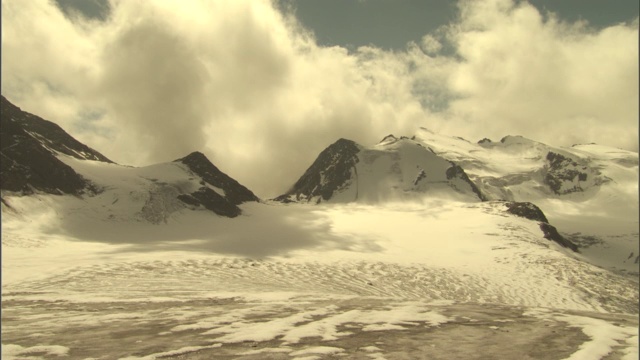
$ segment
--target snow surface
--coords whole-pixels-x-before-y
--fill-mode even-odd
[[[510,215],[502,202],[470,202],[441,197],[414,197],[410,201],[312,205],[263,202],[242,204],[243,215],[230,220],[207,211],[195,211],[173,202],[174,189],[197,189],[199,180],[189,178],[180,164],[168,163],[138,169],[65,157],[64,161],[105,190],[91,198],[45,195],[19,197],[2,194],[11,207],[2,208],[2,358],[40,357],[150,359],[161,358],[206,359],[218,357],[257,359],[325,358],[335,356],[350,358],[537,358],[542,359],[637,358],[638,294],[637,264],[617,260],[627,250],[638,252],[637,219],[630,220],[638,205],[627,198],[638,191],[630,183],[637,180],[637,155],[609,149],[587,144],[559,151],[589,159],[610,181],[588,193],[544,198],[540,189],[525,182],[511,186],[517,200],[533,199],[561,231],[597,235],[601,242],[574,253],[544,238],[537,222]],[[521,138],[507,139],[504,144],[491,147],[448,138],[429,145],[437,152],[452,157],[466,153],[469,176],[508,176],[506,160],[519,164],[519,171],[532,172],[542,164],[540,145]],[[372,163],[392,155],[382,152]],[[503,160],[486,165],[498,155]],[[420,141],[435,142],[425,135]],[[612,266],[628,272],[611,271]],[[524,153],[531,159],[521,162]]]

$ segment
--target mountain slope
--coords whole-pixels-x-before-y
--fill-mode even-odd
[[[477,201],[486,200],[483,195],[468,177],[461,167],[437,155],[417,142],[407,138],[397,138],[390,134],[378,144],[368,148],[346,139],[341,139],[323,150],[314,162],[288,192],[275,199],[285,202],[293,201],[312,202],[328,201],[333,202],[376,202],[392,200],[405,200],[418,199],[424,196],[442,196],[469,201]]]
[[[434,150],[437,154],[462,166],[474,182],[489,199],[517,201],[534,201],[541,198],[557,198],[567,200],[577,200],[592,196],[601,188],[613,180],[608,172],[610,164],[622,163],[631,168],[639,166],[637,153],[594,145],[579,145],[569,148],[554,147],[519,136],[505,136],[499,143],[484,139],[475,144],[461,138],[435,133],[425,128],[421,128],[414,137],[420,143]],[[598,160],[603,153],[614,153],[618,156],[609,157],[605,163]],[[595,147],[600,149],[596,152],[588,152]]]
[[[489,199],[500,199],[510,201],[534,203],[543,210],[550,222],[557,226],[564,237],[579,245],[580,251],[591,262],[610,269],[637,273],[639,265],[638,240],[638,153],[594,144],[574,145],[570,147],[554,147],[519,136],[506,136],[499,143],[484,139],[476,144],[461,138],[444,135],[422,128],[415,135],[416,140],[435,151],[438,155],[461,165],[472,180]]]
[[[2,145],[1,152],[2,158],[0,172],[0,188],[5,191],[9,191],[27,194],[37,191],[55,194],[81,194],[87,191],[97,191],[94,187],[84,178],[57,158],[57,154],[64,154],[78,159],[99,161],[107,163],[112,163],[109,159],[98,152],[77,141],[57,125],[32,114],[23,111],[2,96],[1,100],[0,125],[1,131],[0,135]]]
[[[10,206],[12,195],[46,194],[83,196],[80,201],[83,208],[88,209],[98,217],[109,219],[145,220],[154,223],[167,222],[171,214],[187,209],[206,209],[220,216],[235,217],[241,214],[240,203],[259,200],[251,191],[221,171],[201,153],[195,152],[173,162],[140,168],[133,168],[116,164],[98,152],[79,142],[55,124],[21,110],[2,96],[2,124],[0,133],[2,138],[2,167],[1,171],[2,201],[4,206]],[[63,202],[73,207],[74,200]]]

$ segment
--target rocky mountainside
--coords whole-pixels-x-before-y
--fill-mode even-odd
[[[188,194],[181,194],[176,197],[186,204],[193,206],[202,206],[220,215],[231,217],[235,217],[241,213],[239,205],[245,202],[254,201],[259,201],[258,197],[245,187],[221,171],[207,159],[205,155],[199,152],[195,152],[185,157],[174,161],[185,165],[191,174],[199,177],[201,186],[195,191]]]
[[[1,187],[4,206],[11,206],[5,195],[29,195],[34,193],[59,195],[70,194],[82,197],[92,208],[102,208],[106,218],[142,219],[155,223],[168,220],[170,215],[183,209],[205,209],[221,216],[234,217],[242,213],[238,205],[247,201],[260,201],[251,191],[221,171],[200,152],[195,152],[173,162],[140,168],[117,165],[95,150],[79,142],[54,123],[23,111],[2,96],[2,125],[1,129],[2,147]]]
[[[314,162],[288,192],[275,199],[284,202],[353,202],[374,202],[390,200],[409,200],[418,198],[424,195],[443,196],[470,201],[483,201],[485,197],[460,166],[439,156],[415,140],[404,137],[398,138],[390,134],[376,145],[368,148],[346,139],[341,139],[323,150]]]
[[[96,191],[95,186],[77,173],[69,166],[59,160],[57,154],[62,154],[82,160],[90,160],[111,163],[109,159],[95,150],[77,141],[56,124],[29,113],[23,111],[2,96],[1,101],[0,124],[1,152],[2,158],[0,172],[0,186],[3,191],[9,191],[24,194],[30,194],[36,191],[54,194],[73,194],[77,195],[87,192]]]

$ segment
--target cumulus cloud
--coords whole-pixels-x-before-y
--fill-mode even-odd
[[[638,88],[637,23],[596,30],[585,24],[567,24],[527,4],[507,0],[459,2],[459,19],[434,33],[425,35],[420,44],[409,43],[404,51],[386,51],[370,46],[351,51],[340,47],[322,47],[293,17],[266,0],[190,1],[110,1],[110,15],[103,21],[85,19],[78,15],[64,15],[51,1],[6,1],[2,2],[2,93],[26,110],[59,123],[71,133],[119,163],[141,165],[171,160],[200,149],[220,168],[266,198],[285,191],[327,145],[342,137],[370,145],[389,133],[411,135],[420,125],[473,139],[518,134],[555,145],[592,141],[637,150]]]
[[[485,2],[465,1],[460,3],[460,19],[449,35],[462,59],[450,74],[449,89],[460,97],[450,104],[447,115],[454,119],[452,128],[464,128],[463,124],[469,124],[474,128],[484,129],[488,136],[517,133],[554,144],[561,145],[593,141],[634,150],[638,150],[638,23],[617,25],[597,31],[583,23],[569,24],[561,22],[552,14],[543,14],[526,2],[516,4],[506,0],[494,0]]]

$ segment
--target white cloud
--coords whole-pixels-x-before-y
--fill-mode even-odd
[[[204,151],[217,166],[264,197],[276,195],[293,183],[324,147],[343,136],[370,145],[389,133],[410,135],[419,126],[426,126],[469,138],[498,137],[508,134],[520,134],[555,145],[593,141],[637,150],[638,88],[638,25],[617,25],[598,32],[582,24],[566,24],[539,12],[526,2],[516,5],[510,1],[461,1],[459,20],[434,34],[425,34],[420,44],[409,44],[404,52],[390,52],[368,46],[351,53],[340,47],[322,47],[289,15],[278,12],[270,1],[112,1],[110,17],[104,22],[65,17],[50,1],[2,1],[2,93],[24,109],[59,123],[74,135],[119,163],[141,165],[175,159],[195,150]],[[447,54],[448,47],[458,53]]]
[[[534,7],[525,2],[515,5],[509,1],[479,2],[461,2],[462,15],[459,25],[450,35],[462,59],[450,76],[450,90],[463,96],[452,103],[449,111],[455,125],[466,123],[473,128],[483,128],[491,137],[517,133],[553,144],[564,145],[580,142],[595,142],[638,150],[638,112],[638,25],[617,25],[598,31],[590,29],[583,24],[564,24],[551,15],[545,19]]]

